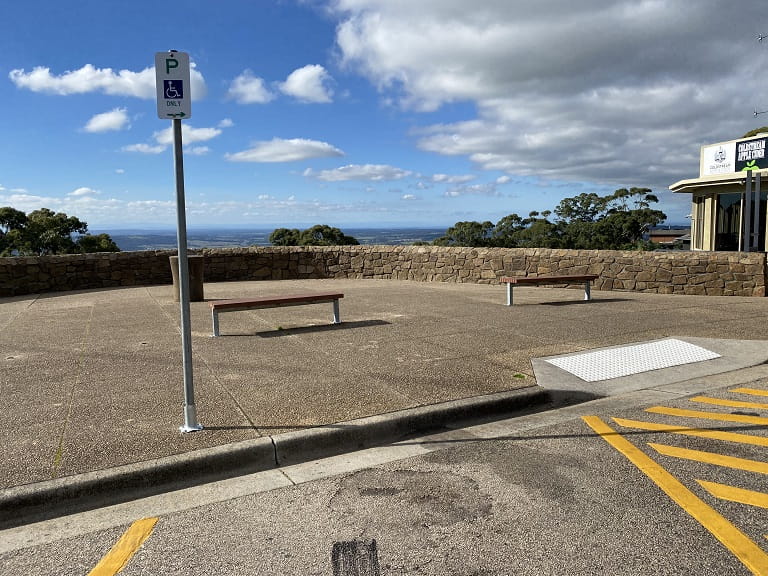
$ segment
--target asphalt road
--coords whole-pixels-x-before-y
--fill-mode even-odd
[[[381,574],[457,575],[730,574],[768,574],[768,546],[766,524],[768,420],[767,378],[751,371],[743,381],[680,398],[655,390],[637,394],[632,402],[622,398],[604,399],[561,410],[407,441],[393,448],[381,448],[240,478],[0,533],[0,566],[7,575],[88,574],[135,521],[143,517],[157,518],[146,531],[146,539],[120,574],[330,575],[333,544],[359,539],[376,541]],[[701,435],[690,428],[715,430]]]

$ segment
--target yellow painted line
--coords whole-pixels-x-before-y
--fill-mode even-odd
[[[703,527],[709,531],[754,574],[763,576],[768,575],[768,555],[754,542],[719,513],[704,502],[661,466],[595,415],[583,417],[584,422],[647,476],[687,513],[697,520]]]
[[[690,399],[690,401],[704,403],[721,406],[743,408],[761,409],[763,410],[768,409],[768,403],[761,403],[741,401],[735,400],[721,399],[703,396],[698,396]]]
[[[736,443],[746,444],[764,447],[768,447],[768,437],[715,430],[679,426],[618,418],[613,418],[613,421],[625,428],[630,428],[671,433],[682,435],[700,437]]]
[[[672,457],[725,467],[763,474],[768,474],[768,463],[753,460],[745,459],[709,452],[651,443],[648,445],[661,454]]]
[[[701,480],[696,481],[713,496],[719,499],[726,500],[742,504],[764,508],[768,508],[768,494],[764,493],[735,487],[718,483]]]
[[[731,389],[730,392],[759,396],[768,396],[768,390],[741,387],[739,388]]]
[[[671,408],[660,406],[645,409],[646,412],[675,416],[691,418],[697,418],[730,422],[735,422],[762,425],[768,426],[768,418],[738,414],[732,414]]]
[[[120,572],[143,543],[151,534],[158,520],[155,516],[135,521],[112,548],[91,571],[87,576],[114,576]]]

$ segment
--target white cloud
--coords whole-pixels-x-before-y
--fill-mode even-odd
[[[477,177],[473,175],[456,175],[438,174],[434,174],[431,178],[432,182],[437,183],[443,183],[454,184],[465,183],[473,180]]]
[[[495,183],[483,183],[485,184],[467,185],[461,185],[450,188],[444,194],[445,197],[454,198],[464,196],[492,196],[490,197],[500,196]]]
[[[234,126],[234,122],[230,119],[228,118],[224,118],[226,119],[221,120],[218,125],[219,128],[228,128]]]
[[[407,201],[416,200],[417,198],[415,195],[411,194],[404,194],[401,198],[402,200]]]
[[[228,96],[241,104],[248,104],[257,103],[262,104],[267,103],[273,100],[275,96],[266,86],[263,79],[253,75],[253,71],[246,70],[233,80],[228,91]]]
[[[85,132],[96,133],[110,131],[118,131],[129,126],[129,118],[126,108],[116,108],[110,111],[98,114],[92,117],[88,122],[84,128]]]
[[[182,142],[185,148],[185,153],[196,155],[202,155],[206,154],[211,150],[206,146],[193,147],[192,144],[202,142],[206,142],[213,139],[222,133],[222,127],[228,124],[224,121],[217,127],[196,128],[187,123],[182,123]],[[164,152],[167,148],[173,144],[173,128],[170,127],[153,133],[154,144],[141,143],[124,146],[122,150],[128,152],[136,152],[146,154],[159,154]]]
[[[305,170],[304,176],[314,178],[322,181],[331,182],[359,180],[366,181],[381,181],[398,180],[412,175],[412,172],[386,165],[377,165],[368,164],[364,165],[347,165],[331,170],[324,170],[319,172],[315,172],[309,169]]]
[[[90,64],[86,64],[78,70],[67,71],[60,75],[52,74],[50,68],[41,66],[33,68],[32,72],[27,72],[23,69],[14,69],[9,74],[9,78],[17,87],[36,92],[63,95],[94,93],[152,99],[156,98],[155,75],[154,67],[146,68],[139,72],[127,70],[114,71],[110,68],[99,69]],[[190,66],[191,93],[193,101],[205,97],[206,89],[205,82],[201,73],[195,69],[194,62]]]
[[[127,152],[135,152],[145,154],[158,154],[163,153],[167,149],[167,145],[152,145],[144,143],[139,143],[125,146],[120,150]]]
[[[99,191],[86,187],[80,187],[73,191],[68,194],[69,197],[97,196],[101,194]]]
[[[208,141],[218,136],[222,133],[222,129],[210,127],[206,128],[194,128],[188,123],[182,123],[182,141],[184,145]],[[158,144],[170,146],[173,142],[173,129],[170,127],[156,132],[152,135]]]
[[[281,91],[285,94],[293,97],[303,102],[312,103],[328,103],[332,102],[333,90],[328,86],[332,79],[323,66],[319,65],[308,65],[294,71],[287,77],[286,81],[279,85]]]
[[[274,138],[273,140],[256,142],[247,150],[225,155],[226,159],[235,162],[249,162],[268,163],[300,161],[315,158],[336,157],[345,155],[342,151],[328,143],[304,139],[286,139]]]
[[[717,0],[700,0],[693,12],[677,2],[620,0],[586,1],[545,0],[534,5],[520,0],[491,0],[474,4],[470,12],[462,0],[334,0],[332,8],[339,19],[336,41],[343,66],[363,75],[380,90],[382,99],[416,111],[433,111],[448,103],[469,102],[478,110],[476,117],[465,121],[429,126],[417,133],[419,148],[442,155],[460,155],[471,159],[481,169],[559,180],[667,188],[670,183],[697,173],[699,144],[736,138],[756,126],[751,110],[768,108],[763,79],[754,74],[755,61],[743,55],[767,52],[746,32],[765,17],[761,2],[744,2],[726,22],[714,16],[722,11]]]

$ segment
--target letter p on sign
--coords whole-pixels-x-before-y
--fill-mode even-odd
[[[178,68],[179,64],[178,60],[174,58],[167,57],[165,60],[166,66],[165,65],[166,71],[166,75],[169,75],[172,69]]]

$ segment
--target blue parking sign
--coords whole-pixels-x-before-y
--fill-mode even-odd
[[[164,95],[166,99],[184,99],[183,81],[178,79],[173,80],[164,80]]]

